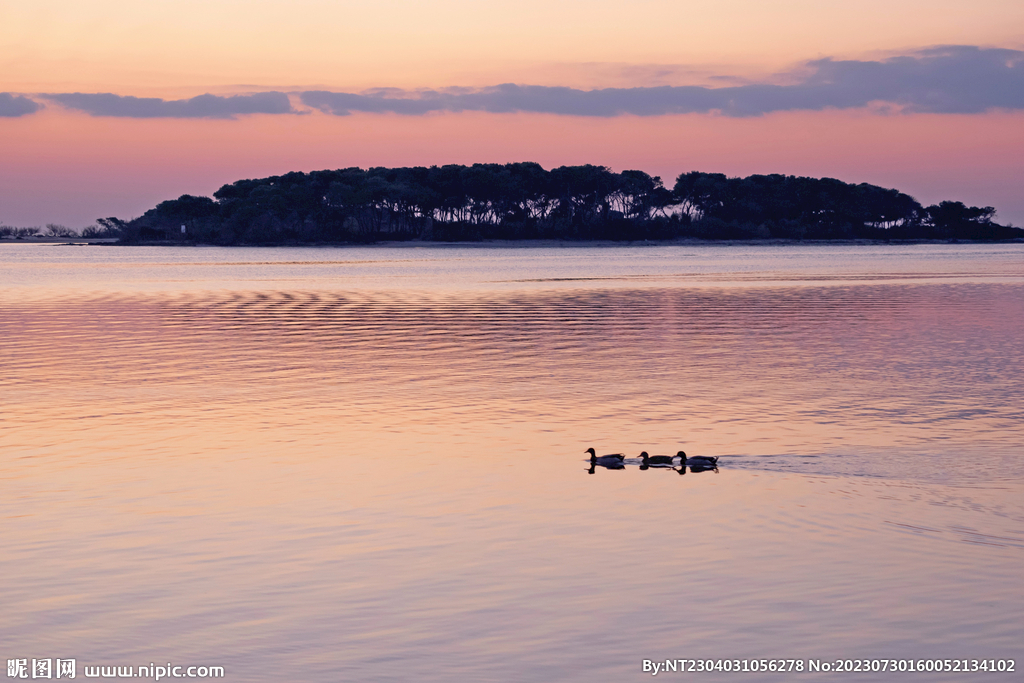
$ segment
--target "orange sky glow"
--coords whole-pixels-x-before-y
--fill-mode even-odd
[[[327,114],[243,115],[233,119],[119,118],[78,113],[40,97],[48,93],[86,92],[173,99],[198,95],[316,89],[355,92],[377,87],[419,88],[478,87],[509,83],[586,89],[785,82],[817,58],[877,60],[942,44],[1021,49],[1024,45],[1024,4],[1014,0],[862,0],[855,2],[720,0],[643,0],[626,5],[605,0],[560,0],[481,3],[462,0],[296,1],[187,0],[154,2],[41,0],[0,6],[0,91],[33,98],[45,108],[31,115],[0,117],[0,224],[29,225],[57,222],[81,228],[102,216],[129,218],[181,193],[206,194],[235,179],[325,168],[416,165],[533,160],[547,167],[583,162],[646,170],[671,184],[676,174],[694,169],[740,175],[771,172],[831,177],[898,188],[927,203],[949,198],[998,208],[1001,221],[1024,223],[1024,109],[968,113],[898,114],[865,107],[778,112],[740,118],[711,113],[597,117],[533,113]]]

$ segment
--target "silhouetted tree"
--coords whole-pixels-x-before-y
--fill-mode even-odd
[[[46,225],[45,234],[50,236],[64,238],[78,236],[78,232],[72,228],[58,224],[51,223]]]
[[[326,241],[355,242],[410,239],[455,240],[500,238],[625,239],[662,239],[684,236],[718,239],[779,237],[802,239],[868,238],[877,239],[951,238],[1000,239],[1024,235],[1024,231],[991,223],[994,212],[949,201],[924,210],[910,195],[872,185],[777,174],[730,178],[722,174],[693,171],[679,175],[670,191],[659,178],[635,169],[616,173],[601,165],[564,166],[546,171],[536,163],[526,163],[327,170],[237,181],[217,189],[212,198],[187,195],[161,203],[130,223],[104,218],[99,224],[119,231],[126,242],[150,239],[181,239],[180,226],[186,224],[189,239],[219,243],[296,243]]]

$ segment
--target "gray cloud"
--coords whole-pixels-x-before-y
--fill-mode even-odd
[[[104,93],[91,94],[79,93],[45,94],[41,96],[68,108],[82,111],[94,116],[141,118],[234,118],[239,115],[250,114],[283,114],[294,113],[287,94],[280,92],[265,92],[248,95],[221,96],[206,94],[183,100],[166,100],[158,98],[142,98]]]
[[[997,108],[1024,109],[1024,52],[1006,49],[985,49],[969,46],[949,46],[932,48],[878,62],[820,60],[808,63],[814,72],[800,87],[810,96],[821,96],[831,107],[857,106],[872,101],[892,102],[914,112],[945,113],[978,113]]]
[[[34,113],[43,107],[42,105],[24,96],[7,93],[0,93],[0,117],[18,117]]]
[[[874,102],[892,103],[911,113],[977,113],[999,108],[1024,109],[1024,52],[1006,49],[984,49],[967,45],[932,48],[880,61],[864,61],[823,59],[809,62],[800,74],[786,74],[789,85],[751,84],[717,88],[698,86],[670,86],[582,90],[573,88],[508,84],[476,89],[412,90],[384,89],[355,93],[312,91],[300,93],[303,104],[336,115],[364,112],[415,115],[444,111],[526,112],[605,117],[627,114],[646,116],[717,111],[730,116],[753,116],[779,111],[859,108]]]
[[[806,63],[799,71],[777,75],[773,83],[738,83],[733,79],[720,79],[727,87],[665,86],[586,90],[567,87],[504,84],[481,88],[451,88],[432,90],[377,89],[356,93],[319,90],[297,93],[304,105],[336,116],[355,112],[390,113],[414,116],[437,112],[479,111],[496,113],[527,112],[577,116],[610,117],[629,114],[642,116],[719,112],[728,116],[744,117],[782,111],[860,108],[879,101],[913,113],[979,113],[995,109],[1024,110],[1024,51],[970,46],[944,46],[875,61],[821,59]],[[145,118],[232,118],[248,114],[296,114],[285,92],[268,92],[244,95],[222,96],[207,94],[180,101],[106,94],[60,93],[36,96],[94,116]],[[36,112],[42,105],[22,95],[0,92],[0,116],[20,116]]]
[[[346,115],[354,111],[414,115],[440,111],[481,111],[494,113],[533,112],[566,115],[611,117],[621,114],[653,115],[712,110],[718,102],[713,90],[696,86],[598,89],[587,91],[565,87],[503,84],[474,90],[460,89],[413,91],[381,90],[358,94],[311,91],[300,93],[303,104],[337,115]]]

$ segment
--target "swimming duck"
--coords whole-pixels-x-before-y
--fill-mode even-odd
[[[708,467],[716,467],[717,463],[718,457],[704,456],[697,456],[687,457],[684,451],[680,451],[676,454],[680,457],[682,463],[686,465]]]
[[[640,456],[645,466],[658,465],[672,465],[675,456],[667,455],[657,455],[651,456],[645,451],[640,454]]]
[[[594,448],[588,448],[585,452],[590,454],[591,458],[591,463],[606,467],[610,466],[621,465],[625,457],[623,454],[612,454],[597,456]]]

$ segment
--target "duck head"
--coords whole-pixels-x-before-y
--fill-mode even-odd
[[[681,459],[685,461],[686,457],[687,457],[685,452],[681,450],[677,452],[677,456],[681,458]]]
[[[586,450],[585,453],[589,453],[591,457],[591,459],[595,459],[596,458],[596,454],[595,449],[591,447]]]

